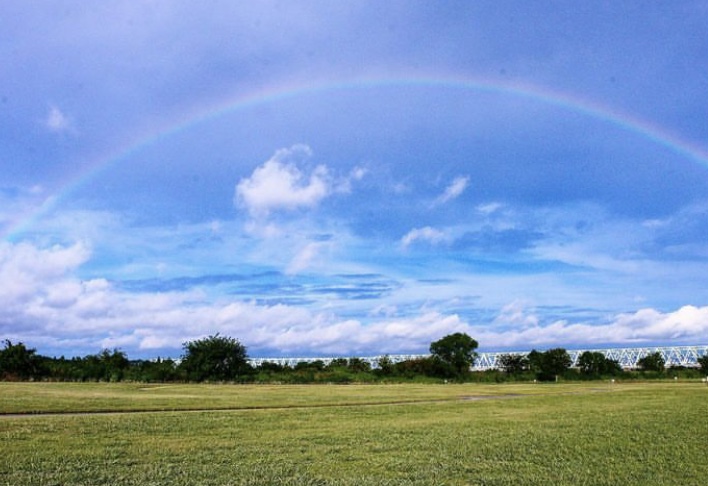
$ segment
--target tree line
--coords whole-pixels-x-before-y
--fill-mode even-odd
[[[374,368],[368,362],[356,357],[335,359],[328,363],[318,360],[286,366],[266,361],[256,367],[249,363],[246,347],[234,338],[217,334],[182,344],[184,353],[180,359],[131,360],[119,349],[103,350],[97,354],[70,358],[41,356],[32,348],[6,339],[0,353],[0,379],[8,381],[48,381],[223,382],[261,383],[336,383],[390,381],[549,381],[581,379],[656,377],[665,377],[667,372],[664,360],[660,353],[651,354],[639,360],[639,371],[623,371],[618,362],[607,358],[602,353],[589,351],[581,354],[576,367],[571,368],[572,363],[569,353],[561,347],[541,352],[534,350],[526,355],[505,354],[498,357],[499,369],[473,372],[471,368],[477,356],[478,341],[463,333],[453,333],[431,343],[429,356],[394,363],[388,356],[381,357]],[[708,355],[698,358],[700,370],[682,370],[686,375],[696,377],[708,375]],[[674,374],[681,370],[670,369]]]

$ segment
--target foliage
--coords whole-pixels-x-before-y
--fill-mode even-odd
[[[604,375],[617,375],[621,373],[622,369],[617,361],[608,358],[601,352],[584,351],[578,358],[578,367],[583,375],[591,377],[598,377]]]
[[[459,333],[450,334],[430,344],[430,352],[434,358],[440,361],[445,366],[439,367],[444,374],[450,374],[457,377],[463,377],[469,374],[470,370],[477,356],[476,350],[478,346],[478,342],[465,333]]]
[[[377,367],[375,371],[377,375],[382,376],[391,376],[394,372],[395,366],[389,355],[384,355],[378,359]]]
[[[26,380],[119,382],[126,381],[153,383],[196,381],[236,381],[240,383],[282,383],[286,384],[398,382],[403,383],[448,381],[490,383],[496,382],[551,381],[560,375],[566,380],[598,379],[604,376],[613,376],[624,380],[666,378],[666,371],[651,371],[656,369],[650,360],[644,359],[642,371],[624,371],[616,361],[607,359],[600,353],[586,352],[579,357],[578,368],[569,369],[570,357],[564,349],[559,348],[541,352],[533,349],[528,355],[512,354],[501,355],[496,359],[500,369],[472,372],[464,365],[461,370],[453,366],[454,358],[442,353],[395,362],[387,355],[381,356],[373,366],[366,360],[357,357],[333,359],[327,363],[321,359],[310,362],[302,361],[291,367],[265,361],[255,369],[249,365],[245,348],[235,339],[218,335],[185,344],[184,348],[188,355],[191,348],[196,354],[185,357],[180,366],[172,359],[130,360],[120,349],[104,350],[94,355],[69,358],[52,358],[41,356],[21,343],[15,344],[5,339],[4,349],[0,349],[0,380],[9,381]],[[701,356],[698,361],[704,369],[672,367],[668,376],[686,379],[696,379],[707,374],[708,356]],[[431,344],[432,348],[460,335],[450,335]],[[462,334],[465,341],[469,338],[476,347],[476,341]]]
[[[539,352],[535,350],[531,351],[527,356],[529,363],[529,367],[536,375],[537,379],[544,381],[550,381],[557,380],[557,378],[567,372],[572,364],[572,360],[566,350],[562,348],[554,348],[543,352]]]
[[[526,356],[528,363],[529,370],[536,375],[541,372],[543,357],[543,353],[538,351],[534,349]]]
[[[530,364],[529,360],[526,356],[519,354],[503,354],[497,357],[497,362],[501,370],[510,375],[519,375],[529,369]]]
[[[168,359],[162,359],[158,358],[155,360],[138,360],[130,362],[130,368],[126,376],[130,381],[134,381],[152,383],[156,382],[160,383],[176,381],[180,378],[175,361]]]
[[[72,381],[121,381],[129,377],[131,364],[125,353],[118,349],[110,350],[104,349],[98,354],[86,356],[82,358],[77,357],[68,360],[64,357],[51,360],[45,358],[45,367],[49,370],[48,377],[55,380]]]
[[[29,349],[22,343],[13,344],[10,340],[5,340],[4,345],[4,349],[0,350],[0,378],[5,379],[18,379],[22,380],[39,377],[46,373],[42,365],[42,360],[36,353],[36,349]]]
[[[128,359],[125,353],[117,349],[111,351],[104,349],[101,353],[84,358],[89,362],[89,369],[94,369],[92,378],[103,381],[121,381],[130,364]]]
[[[707,354],[698,358],[698,363],[700,367],[701,373],[704,375],[708,375],[708,354]]]
[[[247,359],[246,349],[237,339],[216,335],[185,343],[183,347],[185,351],[180,367],[185,373],[187,378],[192,381],[233,381],[243,374],[247,374],[251,371]]]
[[[637,364],[641,370],[660,373],[664,372],[665,368],[665,360],[660,352],[656,352],[647,355],[642,358],[638,360]]]
[[[366,361],[356,357],[353,357],[348,360],[347,368],[354,373],[371,372],[371,365]]]

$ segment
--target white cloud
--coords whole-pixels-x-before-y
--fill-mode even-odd
[[[424,305],[409,313],[388,301],[372,302],[368,321],[343,317],[327,310],[278,304],[265,305],[231,296],[214,297],[198,290],[133,292],[124,290],[101,278],[82,280],[76,276],[77,270],[89,259],[90,253],[82,243],[66,247],[38,248],[27,243],[0,244],[0,335],[13,340],[20,340],[40,349],[50,346],[80,353],[96,352],[102,347],[127,347],[129,353],[162,349],[178,350],[183,342],[217,332],[236,337],[250,348],[274,350],[281,354],[316,352],[337,354],[425,352],[430,342],[452,332],[466,332],[487,349],[515,348],[520,349],[618,344],[623,345],[676,342],[693,343],[705,341],[708,336],[708,307],[684,306],[673,312],[663,312],[650,308],[617,315],[605,322],[572,322],[565,320],[546,322],[526,302],[518,300],[504,306],[490,322],[472,325],[458,314]],[[302,268],[318,256],[324,242],[305,246],[291,263]]]
[[[301,249],[290,262],[286,269],[286,274],[291,275],[299,273],[311,266],[312,264],[318,257],[327,244],[320,242],[310,242]]]
[[[417,241],[424,241],[434,245],[447,241],[449,237],[446,233],[428,226],[421,228],[416,228],[407,233],[401,240],[401,244],[406,247]]]
[[[342,177],[333,184],[333,192],[344,194],[349,194],[352,190],[352,183],[363,179],[367,175],[368,171],[366,168],[356,166],[352,169],[346,177]]]
[[[44,122],[47,129],[55,133],[65,133],[74,131],[73,123],[71,119],[66,115],[56,106],[52,105],[50,107]]]
[[[266,216],[273,210],[292,210],[313,207],[332,192],[330,177],[326,166],[320,165],[314,168],[309,175],[304,174],[297,166],[297,162],[309,158],[313,152],[305,145],[295,145],[288,149],[280,149],[267,161],[255,169],[251,176],[240,180],[236,187],[235,203],[239,205],[245,206],[252,216]]]
[[[478,212],[485,216],[488,216],[496,212],[504,206],[500,203],[496,202],[490,202],[492,203],[482,204],[477,206],[476,208]]]
[[[57,246],[47,249],[39,249],[28,243],[22,243],[15,245],[3,242],[0,246],[0,306],[7,308],[20,308],[30,300],[35,299],[38,292],[42,289],[47,290],[63,278],[66,273],[88,260],[90,252],[84,244],[76,244],[70,247],[61,247]]]
[[[515,300],[502,308],[499,314],[494,321],[494,325],[500,325],[507,326],[511,325],[523,328],[537,326],[539,322],[539,318],[531,311],[527,310],[525,303],[519,300]]]
[[[277,150],[271,158],[253,171],[250,177],[243,178],[236,184],[234,202],[238,206],[245,207],[253,218],[262,218],[277,210],[290,211],[317,206],[322,200],[333,194],[350,194],[353,182],[359,181],[365,177],[368,172],[364,167],[355,167],[345,176],[336,177],[326,165],[318,165],[308,172],[299,167],[312,156],[312,151],[307,145],[297,144],[289,148]]]
[[[460,196],[466,189],[468,185],[469,181],[469,176],[457,176],[452,182],[439,197],[435,200],[435,204],[437,205],[446,203]]]
[[[366,175],[368,172],[368,170],[362,167],[355,167],[350,173],[350,178],[357,181],[363,179]]]
[[[563,320],[555,321],[545,325],[539,324],[534,325],[535,316],[526,314],[518,314],[527,321],[518,328],[512,327],[502,331],[494,331],[492,327],[478,328],[471,333],[488,348],[514,347],[527,350],[533,347],[572,346],[590,347],[594,345],[606,345],[611,342],[620,345],[641,345],[647,343],[670,343],[674,342],[693,343],[704,342],[708,336],[708,306],[704,307],[685,306],[673,312],[664,313],[650,308],[642,309],[632,313],[618,314],[604,324],[574,323]]]

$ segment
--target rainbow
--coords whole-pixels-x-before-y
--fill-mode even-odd
[[[318,93],[386,87],[416,87],[457,89],[505,95],[529,100],[555,107],[602,121],[625,131],[633,133],[651,142],[668,149],[690,161],[708,167],[708,153],[704,149],[673,134],[662,126],[635,117],[599,103],[568,94],[528,84],[459,76],[406,76],[369,77],[344,80],[315,82],[263,88],[247,93],[229,97],[209,106],[202,106],[130,140],[122,145],[84,164],[82,170],[67,176],[50,197],[46,198],[43,204],[17,216],[0,235],[2,239],[13,241],[42,217],[55,209],[75,191],[110,167],[148,147],[197,125],[246,108]]]

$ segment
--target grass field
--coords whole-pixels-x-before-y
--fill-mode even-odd
[[[435,485],[587,484],[626,485],[704,485],[708,476],[708,387],[700,382],[611,384],[598,382],[586,384],[513,385],[414,385],[270,386],[0,383],[0,454],[0,485]]]

